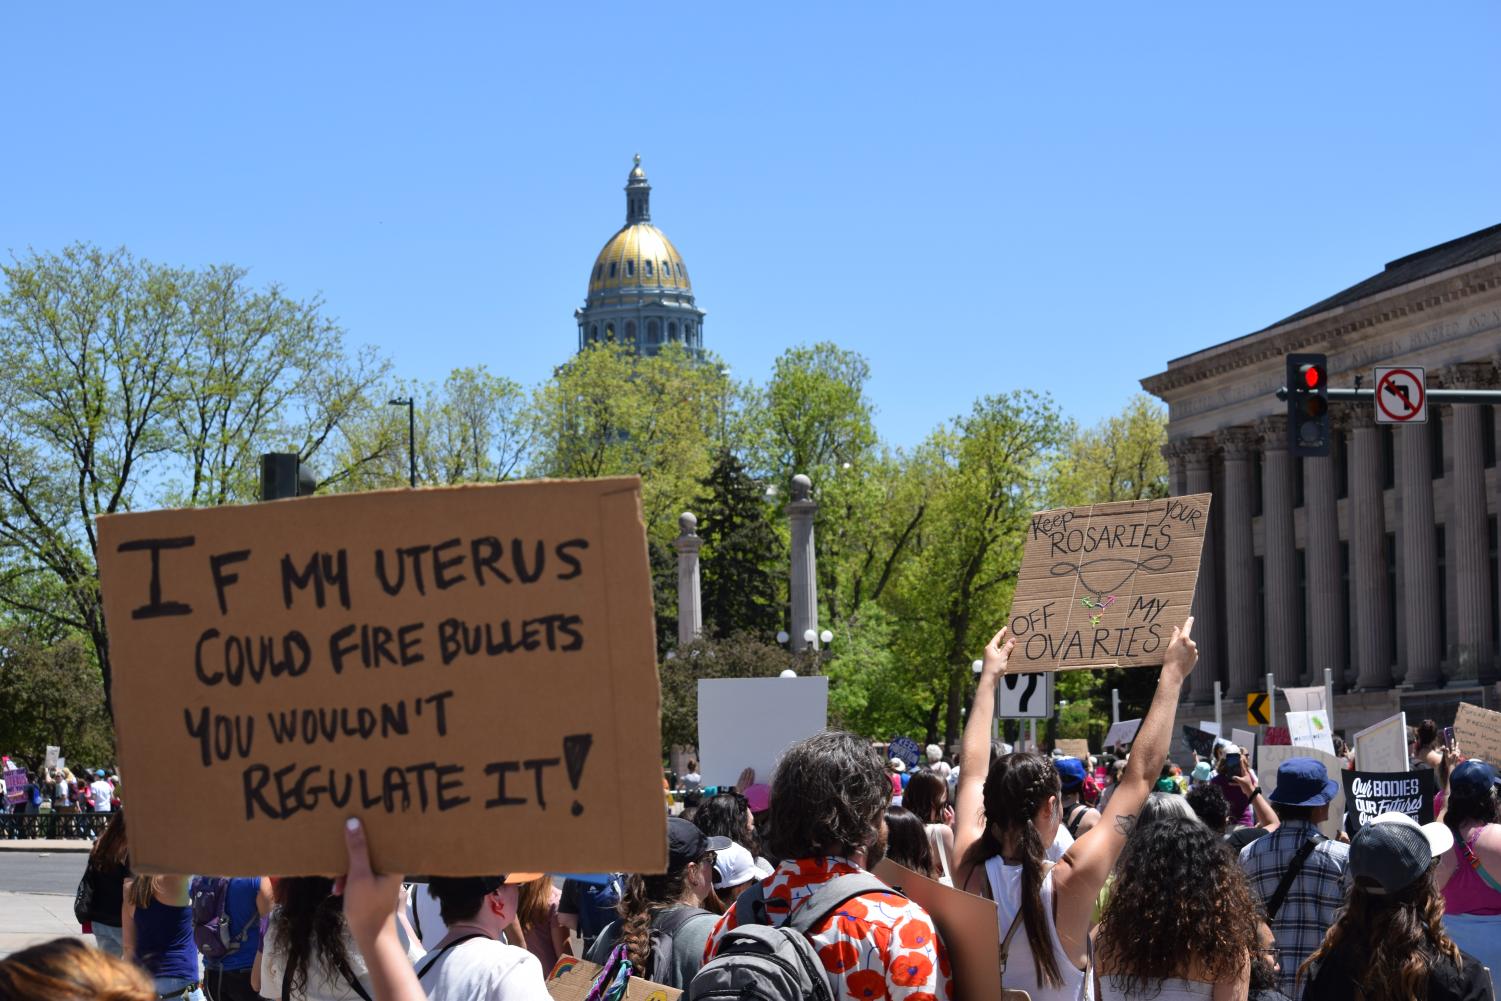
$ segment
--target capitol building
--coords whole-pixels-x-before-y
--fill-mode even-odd
[[[585,306],[575,311],[579,350],[592,343],[609,342],[629,344],[643,355],[655,355],[665,344],[680,343],[696,355],[703,351],[702,331],[704,312],[696,306],[688,270],[680,253],[663,232],[651,223],[651,188],[637,154],[625,186],[626,202],[625,223],[599,251],[590,273]]]

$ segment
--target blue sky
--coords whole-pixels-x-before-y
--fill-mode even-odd
[[[479,363],[531,385],[569,354],[592,257],[622,221],[629,157],[639,151],[654,187],[653,216],[686,257],[706,319],[705,340],[743,378],[761,379],[786,346],[828,338],[869,356],[882,435],[908,446],[980,395],[1026,385],[1051,390],[1069,414],[1089,423],[1113,411],[1171,357],[1260,328],[1380,269],[1385,261],[1501,221],[1500,6],[1490,2],[1044,5],[698,4],[675,2],[607,4],[9,4],[0,15],[0,80],[7,98],[0,172],[0,251],[51,250],[81,239],[182,266],[232,261],[298,295],[321,294],[355,342],[379,345],[404,376],[438,380],[452,367]]]

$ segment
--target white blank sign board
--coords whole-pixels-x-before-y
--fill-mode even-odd
[[[698,743],[700,771],[704,785],[734,785],[746,767],[755,768],[757,783],[770,783],[776,762],[788,745],[827,728],[828,678],[820,677],[733,679],[699,679],[698,684]]]
[[[1370,727],[1356,733],[1354,739],[1356,768],[1361,771],[1392,773],[1408,771],[1409,764],[1406,716],[1404,712],[1388,718]]]

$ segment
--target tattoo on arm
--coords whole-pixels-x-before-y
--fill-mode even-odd
[[[1134,828],[1136,820],[1136,815],[1124,815],[1115,817],[1115,825],[1118,832],[1125,837],[1129,837]]]

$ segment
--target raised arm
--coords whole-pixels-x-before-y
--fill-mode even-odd
[[[984,652],[981,676],[967,719],[961,747],[960,771],[955,797],[954,855],[951,862],[955,885],[962,886],[960,869],[961,861],[983,833],[985,823],[983,813],[983,788],[989,769],[997,683],[1005,672],[1015,641],[1004,626],[987,645]]]
[[[426,995],[417,978],[408,956],[399,939],[395,918],[402,880],[401,875],[383,875],[372,872],[364,828],[358,820],[352,818],[346,823],[345,834],[348,857],[348,871],[342,882],[343,908],[346,921],[365,961],[375,1001],[426,1001]]]
[[[1280,825],[1280,819],[1264,794],[1260,792],[1258,780],[1243,755],[1240,774],[1232,777],[1232,781],[1240,788],[1250,801],[1256,821],[1256,825],[1273,831]]]
[[[1174,720],[1183,684],[1197,661],[1197,648],[1190,635],[1194,619],[1190,615],[1181,628],[1174,627],[1151,706],[1138,731],[1128,763],[1099,823],[1070,847],[1054,872],[1054,880],[1058,895],[1058,929],[1071,953],[1084,944],[1090,919],[1098,894],[1121,852],[1137,816],[1150,791],[1169,748]]]

